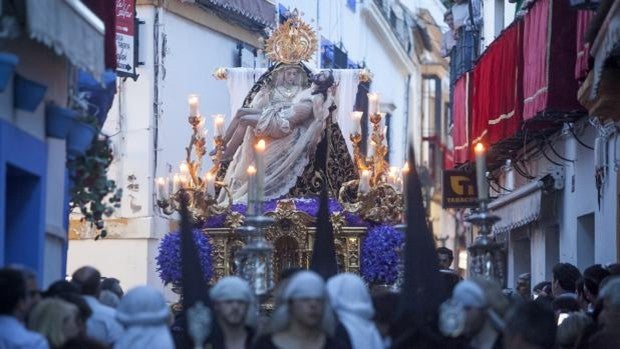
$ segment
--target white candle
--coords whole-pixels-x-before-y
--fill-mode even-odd
[[[189,175],[189,167],[187,163],[186,162],[182,162],[179,167],[180,169],[180,173],[182,176],[186,176]]]
[[[156,180],[157,190],[157,196],[158,200],[165,200],[167,196],[166,193],[166,179],[162,177],[158,177]]]
[[[399,170],[397,167],[393,166],[391,166],[389,171],[388,178],[388,184],[392,185],[395,189],[396,188],[398,187],[398,180]]]
[[[205,183],[206,191],[207,195],[213,198],[215,197],[215,189],[214,185],[215,183],[215,178],[212,173],[208,172],[205,176]]]
[[[250,165],[247,170],[248,179],[247,190],[247,209],[246,216],[254,216],[256,213],[256,177],[257,169],[252,165]]]
[[[178,174],[174,174],[173,179],[173,193],[179,192],[178,191],[180,187],[181,178]]]
[[[478,194],[478,199],[481,201],[488,199],[488,192],[486,176],[486,159],[485,148],[482,143],[477,143],[474,149],[476,157],[476,175]]]
[[[215,116],[214,114],[215,133],[215,137],[222,136],[223,136],[224,132],[224,115],[222,114],[216,114]]]
[[[257,210],[257,214],[262,214],[262,204],[264,196],[264,184],[265,176],[264,155],[266,148],[266,143],[264,139],[260,139],[255,146],[255,161],[257,173],[256,180],[256,201],[258,206]]]
[[[361,174],[358,191],[363,194],[363,193],[367,193],[370,189],[370,171],[368,170],[363,170]]]
[[[371,115],[375,114],[380,112],[379,105],[379,95],[376,93],[369,93],[367,94],[368,98],[368,114]]]
[[[407,180],[407,177],[410,170],[409,163],[407,162],[406,161],[401,170],[401,175],[403,186],[403,192],[405,192]]]
[[[174,195],[175,191],[174,189],[174,185],[173,176],[172,178],[170,174],[169,175],[166,179],[167,187],[167,192],[168,196]]]
[[[405,217],[405,213],[407,210],[407,200],[408,202],[407,193],[407,178],[410,171],[409,163],[405,161],[405,163],[401,169],[401,178],[402,186],[403,208],[403,220]]]
[[[353,121],[354,127],[354,134],[361,134],[361,121],[363,114],[363,112],[361,111],[354,111],[352,112],[351,113],[351,117]]]
[[[199,114],[198,110],[199,106],[199,99],[198,95],[192,94],[188,97],[189,108],[190,112],[190,116],[198,116]]]

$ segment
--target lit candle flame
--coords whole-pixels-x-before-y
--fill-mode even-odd
[[[255,167],[252,165],[250,165],[247,169],[247,173],[249,176],[253,176],[255,175],[257,171]]]
[[[259,152],[264,152],[266,148],[266,144],[265,140],[261,139],[257,142],[257,143],[255,147],[256,151]]]
[[[186,162],[182,162],[180,165],[180,173],[184,175],[189,173],[189,167],[187,163]]]
[[[474,149],[477,154],[480,154],[485,152],[485,149],[484,144],[480,143],[477,143]]]
[[[406,161],[404,165],[401,170],[401,171],[403,174],[407,174],[410,170],[409,163],[407,162]]]

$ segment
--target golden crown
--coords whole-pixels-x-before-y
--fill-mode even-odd
[[[313,56],[317,49],[318,43],[315,32],[312,27],[301,19],[297,11],[298,10],[294,10],[290,18],[278,27],[266,41],[265,49],[267,57],[273,61],[289,64],[296,64],[303,61],[307,61]]]

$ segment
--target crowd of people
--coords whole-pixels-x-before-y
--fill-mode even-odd
[[[461,279],[451,267],[453,260],[452,250],[440,247],[437,251],[441,272],[451,290],[451,296],[437,309],[436,330],[446,348],[620,348],[620,274],[620,265],[593,265],[582,271],[568,263],[558,263],[552,270],[553,280],[530,287],[529,274],[520,275],[514,292],[501,288],[495,281],[479,278]],[[268,315],[262,311],[248,283],[235,275],[222,278],[209,289],[211,325],[203,347],[232,349],[261,348],[330,348],[373,349],[397,347],[392,318],[398,307],[398,295],[390,291],[374,291],[357,274],[341,273],[326,280],[313,271],[294,269],[284,273],[273,292],[273,309]],[[136,287],[124,293],[118,280],[113,278],[103,278],[94,267],[82,267],[73,273],[70,281],[60,280],[53,283],[42,293],[37,286],[37,275],[26,267],[8,266],[0,270],[0,348],[196,348],[188,335],[182,313],[175,314],[161,292],[149,286]]]

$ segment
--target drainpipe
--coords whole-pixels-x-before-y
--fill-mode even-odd
[[[160,115],[160,80],[162,59],[161,55],[160,40],[161,31],[160,30],[161,24],[160,22],[163,16],[163,12],[161,4],[156,4],[153,23],[153,70],[154,74],[153,91],[153,117],[152,121],[153,150],[153,161],[152,176],[149,187],[152,187],[153,180],[156,176],[158,157],[158,126]],[[151,207],[155,207],[155,201],[151,206]]]

